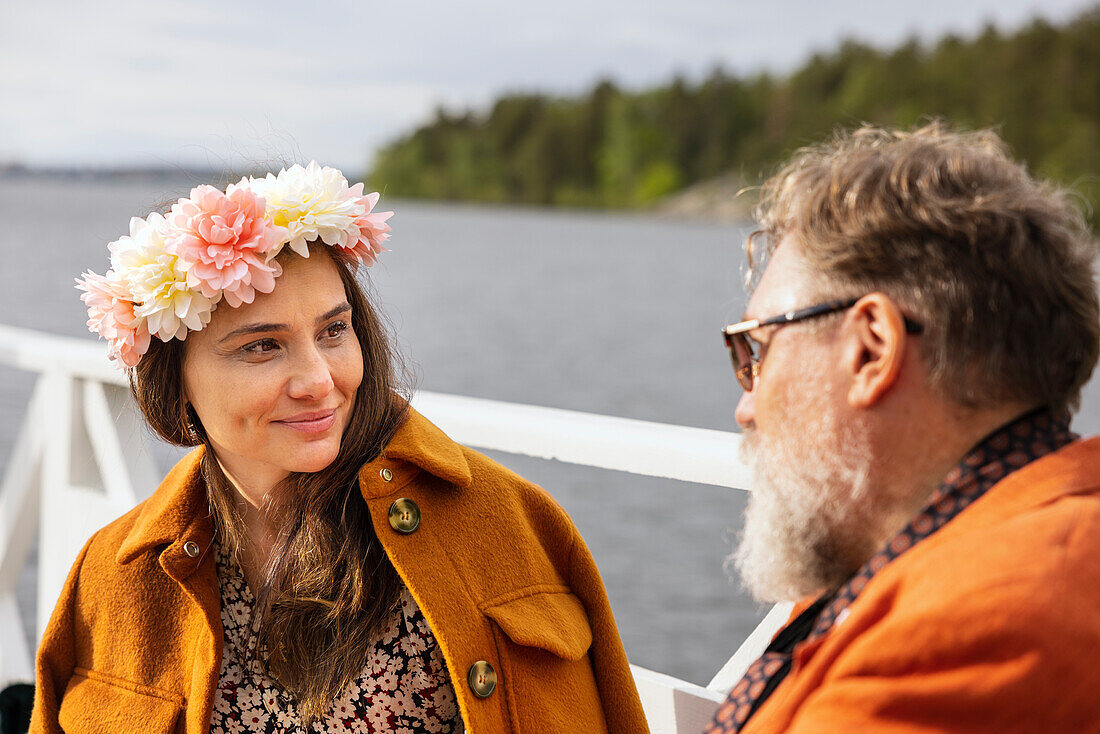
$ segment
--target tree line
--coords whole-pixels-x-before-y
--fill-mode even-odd
[[[1100,198],[1100,5],[1059,26],[1038,19],[1009,34],[988,25],[979,36],[966,39],[951,35],[929,44],[913,39],[889,51],[848,40],[829,53],[816,54],[791,75],[735,76],[718,67],[707,78],[694,83],[678,77],[667,85],[644,91],[624,90],[605,79],[580,97],[567,98],[536,94],[512,94],[499,98],[488,112],[438,110],[433,121],[381,149],[367,181],[388,195],[431,199],[595,207],[643,208],[689,185],[732,172],[747,184],[757,183],[796,148],[822,139],[838,126],[853,127],[863,122],[907,127],[928,117],[941,117],[962,128],[994,127],[1036,174],[1073,186],[1094,208]]]

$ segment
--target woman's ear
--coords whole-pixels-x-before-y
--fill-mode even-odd
[[[878,403],[897,381],[905,356],[907,337],[904,314],[893,300],[881,293],[872,293],[860,299],[846,315],[845,324],[851,342],[846,351],[846,365],[851,379],[848,394],[848,404],[854,408],[869,408]]]

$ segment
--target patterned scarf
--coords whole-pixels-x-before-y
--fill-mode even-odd
[[[881,549],[844,585],[823,595],[779,633],[761,656],[752,664],[721,706],[703,734],[728,734],[740,732],[749,718],[780,684],[790,670],[795,647],[822,637],[847,616],[849,608],[869,581],[886,565],[922,540],[933,534],[1004,478],[1032,461],[1062,448],[1078,437],[1069,431],[1069,417],[1055,418],[1049,410],[1040,409],[1023,416],[994,432],[980,442],[948,474],[935,491],[929,504],[896,536]]]

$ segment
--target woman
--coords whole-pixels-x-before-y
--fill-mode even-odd
[[[111,356],[129,368],[132,393],[153,430],[172,443],[197,447],[172,470],[151,498],[94,535],[76,561],[39,648],[33,732],[163,732],[645,732],[645,721],[598,572],[569,518],[543,491],[482,456],[453,442],[398,395],[389,339],[354,276],[358,263],[372,264],[388,234],[387,213],[371,213],[378,194],[364,195],[337,171],[311,163],[227,188],[197,187],[164,217],[131,220],[131,234],[110,245],[112,270],[77,281],[90,311],[89,327],[109,340]]]

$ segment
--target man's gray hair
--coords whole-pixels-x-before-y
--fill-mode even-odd
[[[908,132],[867,127],[838,135],[825,144],[801,150],[764,185],[755,215],[761,227],[749,238],[750,273],[789,234],[837,297],[883,292],[923,325],[922,350],[932,385],[945,397],[967,407],[987,407],[1009,401],[1048,406],[1056,410],[1075,410],[1100,354],[1100,314],[1094,274],[1098,243],[1071,193],[1030,176],[1023,165],[1011,159],[999,137],[993,131],[957,132],[936,121]]]

